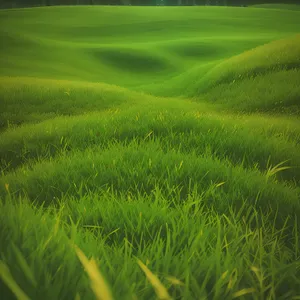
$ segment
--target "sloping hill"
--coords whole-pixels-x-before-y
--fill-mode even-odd
[[[221,59],[198,65],[183,73],[162,83],[143,86],[138,89],[157,95],[165,96],[168,95],[190,97],[197,101],[213,103],[225,108],[237,111],[250,112],[259,112],[288,113],[299,114],[300,84],[300,34],[287,38],[273,41],[238,54],[226,59]],[[218,58],[218,51],[207,50],[213,57]],[[197,52],[201,57],[201,54],[195,50],[195,56]]]
[[[190,93],[191,97],[195,92],[196,97],[200,95],[212,102],[225,104],[226,107],[238,110],[247,111],[265,111],[286,112],[300,114],[300,34],[291,38],[279,40],[253,49],[231,58],[219,64],[207,72],[196,84],[194,92]]]

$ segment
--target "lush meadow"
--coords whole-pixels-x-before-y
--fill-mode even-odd
[[[253,7],[108,7],[86,6],[0,10],[0,293],[6,299],[133,299],[300,299],[300,16],[300,10],[288,5],[268,5]]]

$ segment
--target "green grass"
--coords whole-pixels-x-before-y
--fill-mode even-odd
[[[300,12],[285,5],[267,5],[246,8],[212,7],[52,7],[4,10],[0,11],[0,73],[0,291],[7,299],[220,299],[298,299],[300,295],[300,121],[300,73]]]

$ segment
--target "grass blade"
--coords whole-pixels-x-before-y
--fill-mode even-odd
[[[98,300],[113,300],[110,290],[107,285],[104,278],[98,269],[96,262],[94,259],[88,260],[87,258],[81,250],[75,245],[74,246],[75,250],[78,257],[84,267],[90,278],[91,282],[91,286],[93,291],[95,295]]]
[[[37,283],[33,273],[21,252],[15,245],[16,244],[12,244],[12,248],[15,254],[21,268],[23,272],[26,277],[35,288],[37,285]]]
[[[148,268],[148,267],[139,260],[137,260],[138,263],[140,267],[143,271],[155,290],[155,291],[157,295],[158,299],[163,300],[170,300],[172,299],[168,293],[167,289],[164,287],[158,278],[158,277],[153,274]]]
[[[241,297],[241,296],[255,292],[255,289],[253,288],[247,288],[243,289],[239,291],[234,293],[232,296],[233,300],[235,298]]]
[[[6,264],[1,261],[0,262],[0,276],[5,283],[13,293],[15,295],[18,300],[30,300],[30,298],[26,295],[15,281],[12,276]]]

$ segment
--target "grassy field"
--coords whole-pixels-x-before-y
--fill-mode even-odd
[[[6,299],[76,299],[131,299],[300,299],[300,22],[300,9],[285,5],[267,5],[254,7],[108,7],[86,6],[0,10],[0,293]]]

